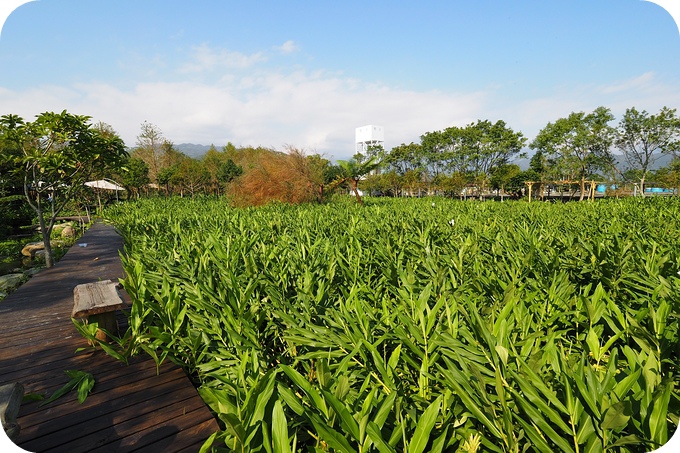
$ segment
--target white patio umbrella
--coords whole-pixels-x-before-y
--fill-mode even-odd
[[[93,188],[107,190],[116,191],[116,192],[125,190],[125,188],[111,181],[104,179],[100,180],[85,182],[85,185]]]
[[[100,212],[102,208],[99,194],[99,190],[116,191],[116,199],[118,202],[118,192],[127,190],[123,187],[110,180],[103,179],[101,180],[90,181],[83,183],[87,186],[97,190],[97,195]]]

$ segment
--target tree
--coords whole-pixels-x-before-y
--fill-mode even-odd
[[[637,172],[640,183],[640,194],[644,197],[644,186],[646,178],[650,171],[651,167],[661,155],[680,151],[680,119],[675,116],[676,110],[663,107],[657,115],[650,115],[645,111],[639,112],[634,108],[627,109],[618,127],[616,138],[616,146],[621,150],[630,170]]]
[[[186,169],[180,170],[180,165],[191,158],[180,151],[175,149],[173,143],[165,139],[160,147],[160,170],[157,175],[157,180],[159,185],[165,188],[166,195],[170,195],[175,188],[182,192],[184,188],[184,179],[188,174]]]
[[[231,159],[227,159],[226,161],[221,163],[218,168],[216,176],[219,183],[223,185],[226,185],[231,182],[236,178],[243,174],[243,168],[239,166]]]
[[[441,173],[433,178],[432,184],[435,189],[444,193],[445,196],[450,197],[454,195],[460,195],[462,190],[467,186],[467,179],[466,175],[460,172],[455,172],[450,175],[446,175]]]
[[[374,158],[370,158],[362,163],[357,162],[354,158],[346,161],[342,160],[338,160],[337,162],[343,170],[343,175],[337,182],[337,184],[341,184],[345,182],[349,182],[351,190],[354,192],[357,201],[360,205],[364,205],[358,190],[358,183],[361,179],[379,166],[381,163]]]
[[[505,164],[495,168],[492,172],[492,175],[490,181],[492,188],[493,188],[500,192],[501,200],[503,199],[506,187],[510,184],[513,179],[521,173],[521,170],[519,166],[515,164]]]
[[[462,129],[455,127],[451,127],[441,131],[428,132],[421,136],[421,143],[424,162],[428,171],[433,177],[437,177],[441,173],[449,171],[458,172],[465,172],[467,169],[467,158],[463,153],[461,147],[461,141]]]
[[[182,196],[186,190],[193,197],[198,192],[202,191],[210,181],[210,174],[201,161],[185,156],[181,161],[173,166],[175,170],[170,180],[172,184],[179,187]]]
[[[18,232],[20,227],[30,222],[33,216],[32,211],[25,199],[23,192],[23,179],[19,173],[13,170],[21,153],[20,147],[7,136],[8,129],[0,127],[0,238]],[[8,115],[6,120],[10,123],[15,123],[21,119],[15,115]]]
[[[485,175],[490,176],[493,169],[506,164],[514,157],[519,154],[526,140],[521,132],[514,132],[511,128],[507,127],[505,122],[500,120],[493,124],[487,120],[470,124],[463,129],[461,136],[461,149],[468,163],[468,169],[475,175]]]
[[[147,165],[142,159],[138,158],[130,157],[124,165],[125,171],[121,172],[120,176],[122,184],[125,186],[129,193],[133,193],[139,198],[142,187],[145,187],[150,181],[148,174],[149,173],[149,169]]]
[[[337,166],[332,165],[330,161],[317,153],[306,156],[303,154],[301,155],[305,157],[309,182],[318,189],[317,201],[322,202],[325,196],[325,188],[336,179],[336,177],[341,169]],[[289,154],[293,155],[295,149],[291,148]],[[302,167],[302,163],[298,163],[298,167]],[[299,154],[301,153],[296,150],[295,151]]]
[[[425,168],[425,157],[422,145],[411,142],[410,144],[402,144],[393,148],[386,156],[383,162],[387,164],[388,168],[394,170],[400,175],[404,175],[411,170],[421,170]]]
[[[409,190],[409,195],[412,196],[417,193],[419,197],[423,188],[423,172],[419,170],[408,170],[402,177],[402,185]]]
[[[614,119],[608,108],[599,107],[591,113],[587,114],[583,112],[572,113],[566,118],[561,118],[553,123],[548,123],[538,134],[530,145],[532,149],[543,152],[550,158],[555,158],[558,164],[571,176],[575,176],[579,179],[580,189],[580,201],[585,198],[585,179],[593,173],[613,164],[611,149],[614,139],[614,129],[607,124]]]
[[[380,182],[380,190],[390,192],[392,197],[397,197],[401,195],[401,191],[403,184],[402,177],[395,171],[393,170],[388,172],[381,175]]]
[[[154,183],[161,184],[159,177],[161,171],[169,166],[165,159],[165,155],[169,142],[164,137],[160,129],[156,126],[144,120],[141,126],[141,131],[137,138],[137,146],[133,151],[132,155],[143,160],[147,165],[149,169],[149,177]]]
[[[91,117],[70,114],[65,111],[59,114],[51,112],[43,113],[37,116],[35,121],[26,123],[21,118],[11,115],[6,115],[0,118],[0,129],[4,129],[4,136],[13,142],[19,151],[14,158],[13,171],[22,176],[25,197],[37,216],[44,242],[46,254],[46,267],[53,266],[53,256],[50,240],[50,236],[56,218],[65,205],[85,189],[84,183],[97,173],[109,168],[120,166],[127,155],[123,141],[114,133],[105,132],[87,123]]]
[[[208,150],[202,158],[202,162],[205,168],[210,173],[210,184],[212,192],[218,195],[220,194],[221,185],[217,175],[220,167],[226,157],[226,153],[221,153],[212,143]]]
[[[445,171],[464,173],[470,172],[475,178],[483,180],[482,175],[489,177],[494,168],[506,164],[515,156],[519,154],[526,141],[521,132],[514,132],[502,119],[493,124],[487,120],[479,120],[464,127],[450,127],[441,131],[429,132],[421,136],[422,155],[422,161],[434,177]]]
[[[676,195],[680,195],[680,159],[676,158],[666,167],[658,169],[655,173],[654,177],[656,181],[662,183],[665,187],[673,189]]]

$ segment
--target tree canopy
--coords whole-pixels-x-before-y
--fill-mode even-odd
[[[558,119],[553,123],[549,123],[539,132],[529,147],[542,152],[547,156],[555,159],[556,164],[560,167],[564,179],[578,179],[580,186],[580,198],[583,199],[585,194],[585,182],[588,175],[613,163],[614,159],[611,152],[615,131],[608,123],[614,119],[609,109],[603,107],[599,107],[590,113],[580,112],[573,112],[568,117]]]
[[[680,118],[676,118],[676,110],[663,107],[657,115],[651,115],[644,110],[640,112],[634,108],[627,109],[617,129],[616,145],[622,152],[628,166],[627,170],[631,170],[639,174],[640,186],[640,192],[643,197],[645,180],[653,164],[664,154],[677,154],[680,150]]]
[[[69,201],[86,189],[84,183],[107,168],[121,166],[127,154],[123,142],[111,128],[100,125],[94,126],[89,123],[90,117],[71,114],[64,110],[60,113],[48,112],[38,115],[34,121],[27,122],[15,115],[5,115],[0,118],[0,135],[8,146],[3,146],[3,160],[5,164],[14,175],[22,180],[23,189],[26,200],[37,216],[45,244],[47,267],[51,267],[53,263],[50,235],[56,217]]]

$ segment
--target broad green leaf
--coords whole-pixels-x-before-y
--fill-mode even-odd
[[[373,422],[369,420],[366,430],[367,434],[380,453],[395,453],[396,451],[392,446],[385,442],[383,438],[379,427]]]
[[[655,395],[652,412],[649,417],[649,427],[651,435],[651,439],[658,444],[662,445],[666,443],[668,439],[668,422],[666,421],[669,402],[673,386],[673,382],[669,380],[663,384],[663,386]]]
[[[340,433],[319,420],[315,417],[310,417],[312,423],[320,438],[328,444],[333,450],[344,453],[356,453],[356,451],[350,444],[346,438]]]
[[[621,401],[614,404],[609,407],[604,414],[604,418],[601,425],[601,428],[607,430],[613,430],[622,428],[626,426],[632,414],[632,406],[630,401]]]
[[[280,365],[280,367],[289,378],[310,397],[314,406],[326,417],[328,417],[328,409],[322,397],[302,375],[292,368],[286,365]]]
[[[273,449],[274,453],[290,453],[291,451],[288,441],[288,424],[280,401],[277,400],[274,404],[272,415],[272,435]]]
[[[430,433],[434,426],[438,416],[442,400],[442,396],[439,396],[423,413],[419,418],[415,431],[408,445],[408,453],[422,453],[426,447],[429,441]]]
[[[333,409],[340,418],[341,422],[341,426],[345,429],[345,432],[358,442],[362,441],[359,430],[359,426],[345,405],[340,401],[330,392],[323,390],[322,391],[325,398],[330,404]]]
[[[588,346],[590,352],[595,360],[600,361],[600,344],[598,336],[594,329],[591,326],[586,337],[586,342]]]
[[[52,402],[74,389],[77,389],[77,396],[80,403],[82,404],[93,387],[95,383],[93,375],[87,372],[76,370],[66,370],[65,373],[72,379],[56,391],[48,398],[42,401],[39,405],[39,407],[43,406]]]

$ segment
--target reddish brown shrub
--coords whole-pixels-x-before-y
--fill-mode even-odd
[[[257,206],[276,201],[295,204],[314,201],[318,198],[320,182],[318,173],[302,151],[289,147],[288,154],[271,150],[264,150],[260,148],[255,150],[245,150],[235,154],[237,164],[243,166],[244,174],[232,183],[229,192],[234,204],[238,206]]]

